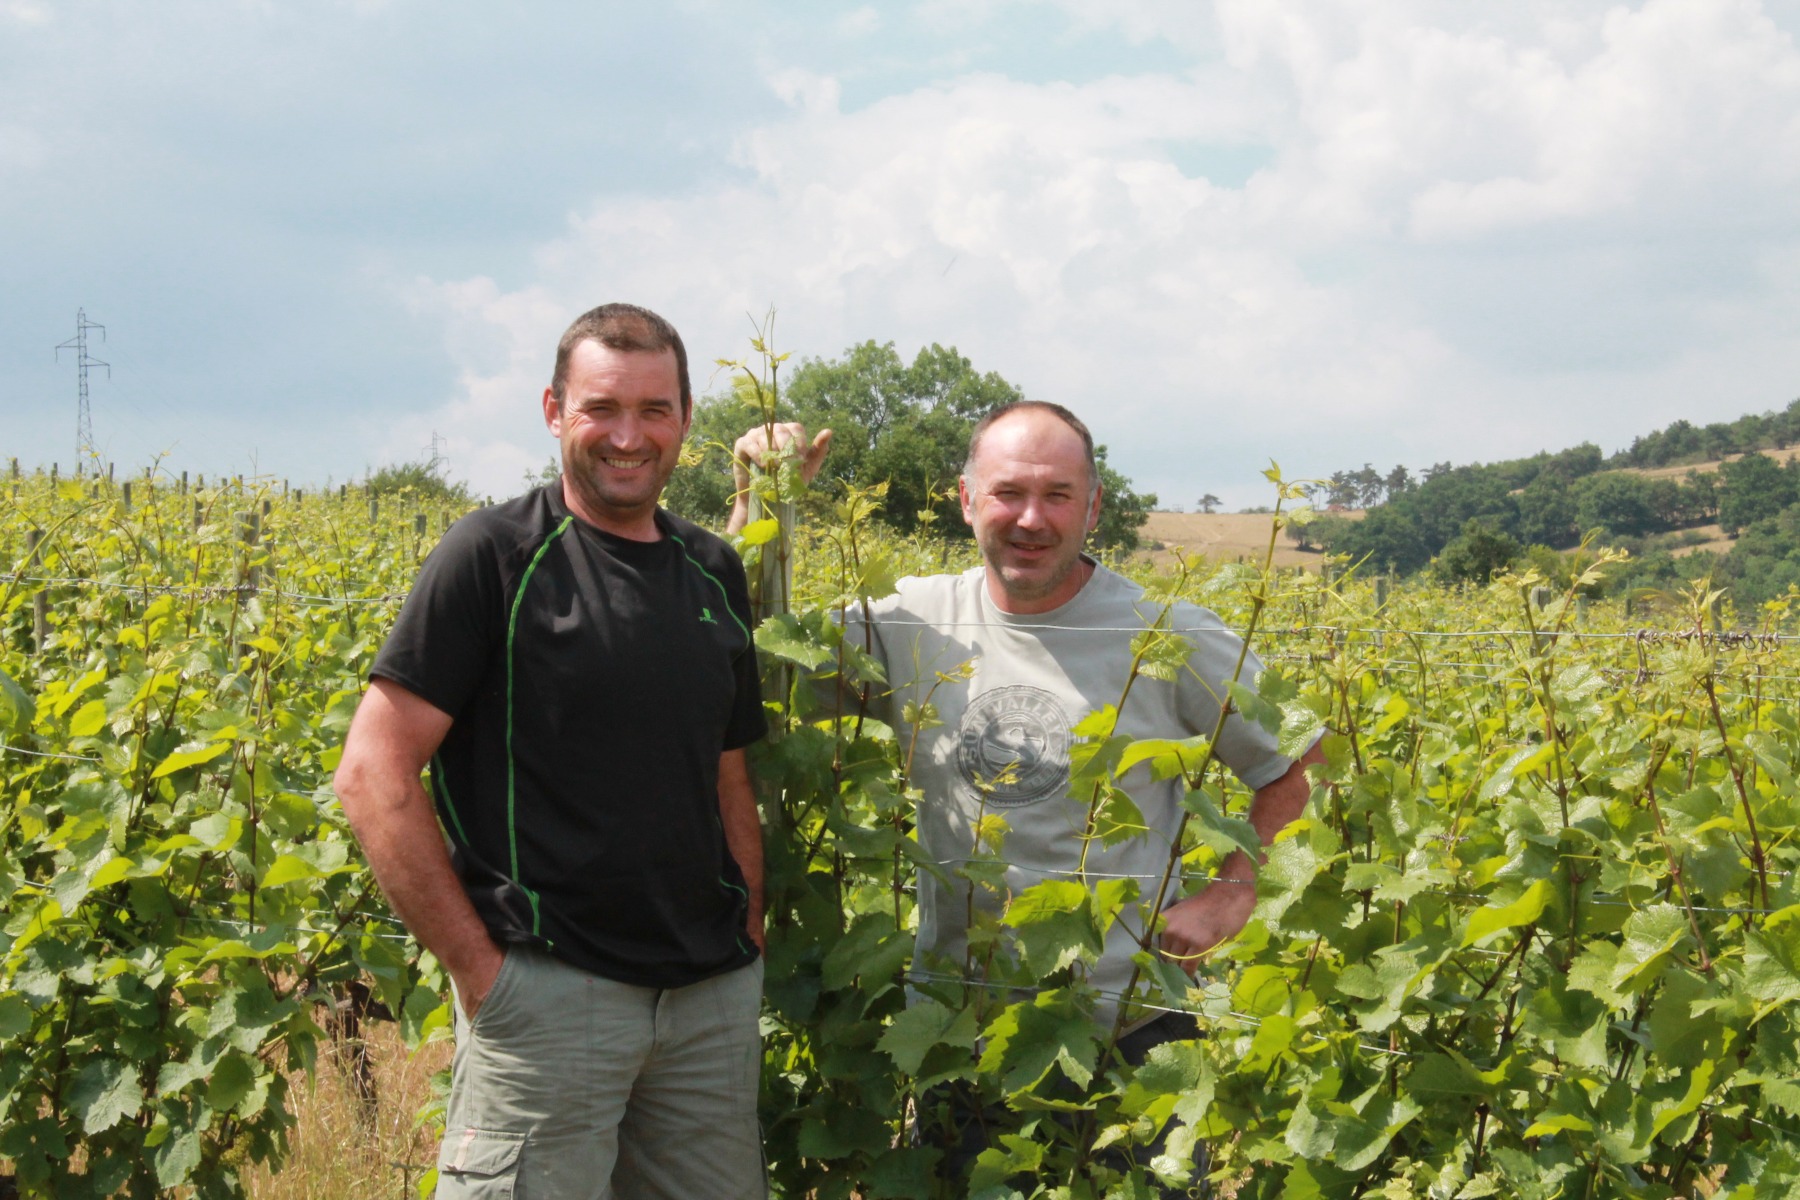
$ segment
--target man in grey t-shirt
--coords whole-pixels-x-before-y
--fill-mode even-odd
[[[1132,664],[1131,642],[1162,610],[1138,586],[1080,552],[1103,501],[1091,435],[1075,415],[1059,405],[1025,401],[993,411],[974,429],[959,491],[963,512],[979,543],[983,565],[959,576],[910,577],[867,611],[873,652],[885,665],[891,690],[875,702],[903,746],[915,743],[905,712],[929,693],[939,723],[918,731],[910,775],[924,795],[918,814],[918,839],[929,858],[953,865],[974,856],[976,823],[985,812],[1005,818],[1006,891],[1013,895],[1044,878],[1075,878],[1080,867],[1088,798],[1069,796],[1071,727],[1090,713],[1120,702]],[[1255,904],[1255,865],[1240,851],[1223,860],[1217,881],[1183,900],[1176,885],[1157,899],[1182,811],[1180,779],[1155,781],[1142,764],[1126,776],[1127,789],[1145,818],[1145,832],[1108,848],[1093,842],[1084,863],[1090,880],[1132,875],[1140,881],[1140,902],[1161,913],[1160,950],[1192,974],[1200,955],[1242,930]],[[1210,735],[1242,652],[1242,682],[1252,684],[1262,665],[1211,612],[1184,603],[1169,615],[1193,651],[1174,682],[1139,676],[1119,713],[1117,732],[1142,739]],[[1270,734],[1234,713],[1226,720],[1215,752],[1255,792],[1248,816],[1265,846],[1302,812],[1310,789],[1303,768],[1321,757],[1315,747],[1296,762],[1280,755]],[[961,962],[968,919],[968,884],[921,875],[915,972],[928,962]],[[1089,981],[1110,1009],[1128,982],[1137,945],[1132,921],[1116,924]],[[828,430],[809,441],[803,427],[789,423],[775,427],[776,453],[799,453],[804,478],[812,479],[829,448]],[[738,440],[739,488],[728,530],[740,530],[747,520],[745,464],[767,460],[768,432],[759,427]],[[975,904],[997,909],[1000,894],[977,890]],[[967,678],[940,684],[938,672],[954,672],[972,662]]]

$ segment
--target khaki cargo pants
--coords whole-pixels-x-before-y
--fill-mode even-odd
[[[627,985],[588,974],[538,951],[513,946],[472,1026],[456,1004],[456,1056],[436,1193],[439,1200],[759,1200],[767,1196],[756,1107],[760,1056],[759,1029],[763,961],[684,988],[658,989]]]

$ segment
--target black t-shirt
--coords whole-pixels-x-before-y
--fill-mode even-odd
[[[570,514],[557,483],[462,518],[429,557],[371,671],[422,697],[455,719],[430,769],[432,791],[463,885],[496,941],[533,944],[598,975],[644,987],[679,987],[746,964],[757,954],[745,935],[747,896],[741,872],[726,845],[717,803],[719,754],[757,740],[765,731],[743,568],[730,548],[716,536],[659,510],[660,541],[645,543],[612,536]]]

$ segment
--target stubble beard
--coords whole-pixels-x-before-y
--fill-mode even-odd
[[[1038,568],[1024,568],[1007,564],[1001,555],[1008,549],[1005,539],[999,539],[998,553],[989,552],[984,546],[984,559],[1000,582],[1002,592],[1012,601],[1033,604],[1053,594],[1065,584],[1080,564],[1079,549],[1057,564],[1049,575],[1038,574]],[[1058,544],[1047,548],[1059,552],[1065,548]]]
[[[580,446],[568,446],[563,453],[563,473],[585,506],[597,514],[616,518],[642,515],[654,510],[672,472],[672,466],[666,470],[659,459],[653,459],[651,487],[620,489],[607,486],[604,481],[607,468],[600,460],[600,453]]]

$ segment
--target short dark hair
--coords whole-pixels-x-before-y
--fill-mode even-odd
[[[1048,412],[1059,419],[1079,435],[1084,447],[1089,477],[1089,499],[1100,483],[1094,440],[1088,427],[1069,409],[1053,402],[1033,400],[1020,400],[1007,403],[988,412],[976,425],[970,435],[968,449],[962,472],[965,478],[973,476],[979,443],[992,425],[1003,418],[1016,412],[1034,410]]]
[[[684,416],[691,410],[692,396],[687,354],[680,335],[668,321],[652,311],[636,305],[616,302],[599,306],[579,316],[563,334],[558,344],[550,390],[560,406],[564,401],[569,359],[578,345],[589,339],[617,351],[656,353],[669,349],[674,353],[678,374],[680,402]]]

